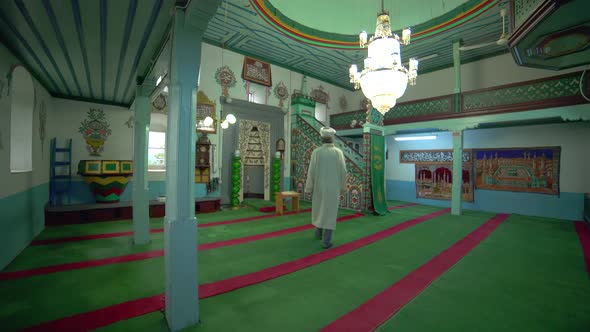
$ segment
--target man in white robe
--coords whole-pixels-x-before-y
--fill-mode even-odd
[[[340,199],[340,195],[346,192],[347,169],[346,169],[345,158],[342,151],[333,144],[336,131],[328,127],[323,127],[320,131],[322,141],[322,145],[313,151],[311,157],[306,180],[305,193],[312,193],[312,223],[316,228],[316,238],[323,239],[323,248],[327,249],[332,246],[331,238],[332,232],[336,227],[337,213]]]

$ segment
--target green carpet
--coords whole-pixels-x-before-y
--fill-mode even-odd
[[[380,331],[573,331],[590,331],[590,281],[586,272],[581,247],[572,223],[540,218],[512,215],[492,234],[461,261],[381,327]]]
[[[42,240],[66,237],[80,236],[107,233],[132,231],[132,220],[122,220],[118,221],[110,221],[89,223],[55,226],[48,227],[34,240]],[[264,215],[268,215],[250,207],[245,207],[237,210],[226,210],[210,213],[196,214],[198,223],[205,223]],[[163,224],[164,218],[150,218],[150,224],[151,228],[162,228]]]
[[[382,240],[347,254],[300,271],[279,278],[200,301],[202,326],[188,331],[317,331],[322,327],[361,304],[462,238],[487,220],[492,214],[469,213],[463,217],[444,215],[422,223]],[[156,330],[162,326],[163,317],[160,313],[159,321],[153,314],[108,326],[104,331]],[[146,318],[153,326],[147,325]]]
[[[275,207],[275,200],[269,201],[261,199],[254,199],[250,198],[243,201],[243,205],[250,207],[256,210],[258,210],[263,207]],[[301,210],[302,209],[311,208],[311,202],[305,201],[300,200],[299,206]],[[285,199],[285,203],[286,211],[291,211],[291,199]]]
[[[61,243],[48,245],[27,247],[13,262],[6,267],[5,271],[24,270],[39,267],[125,255],[142,252],[163,249],[164,243],[164,233],[155,233],[150,235],[151,243],[144,245],[133,245],[131,236]],[[199,243],[203,244],[269,232],[307,224],[310,222],[310,213],[300,213],[302,214],[289,215],[234,224],[202,228],[198,230]],[[339,210],[339,216],[350,215],[353,211]]]
[[[22,279],[0,282],[0,294],[3,304],[0,308],[0,321],[5,323],[6,329],[11,330],[131,300],[163,293],[164,289],[164,258],[155,258],[146,260],[50,274]],[[199,252],[199,283],[207,283],[255,271],[309,255],[321,250],[319,244],[313,238],[312,230],[254,242]],[[433,207],[417,206],[403,209],[384,217],[363,217],[347,221],[338,225],[334,238],[336,244],[348,242],[389,227],[397,223],[438,210]],[[288,218],[303,218],[309,222],[309,216],[301,215],[293,215]],[[230,232],[235,225],[227,226]],[[256,225],[257,221],[244,224]],[[278,217],[269,221],[279,221]]]

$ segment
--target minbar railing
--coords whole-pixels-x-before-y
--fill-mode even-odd
[[[304,194],[304,189],[311,153],[322,144],[319,129],[324,125],[312,118],[304,118],[300,116],[295,116],[291,136],[291,149],[292,171],[291,173],[293,189],[302,194],[302,198],[306,200],[311,200],[311,195]],[[358,210],[361,210],[361,200],[365,182],[365,162],[362,155],[355,150],[349,147],[340,137],[336,137],[334,144],[343,151],[346,160],[347,172],[347,190],[346,194],[341,196],[340,201],[340,207]]]

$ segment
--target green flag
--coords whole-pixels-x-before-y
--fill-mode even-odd
[[[371,134],[371,172],[373,205],[375,213],[381,215],[385,215],[388,211],[388,209],[385,194],[384,176],[385,160],[384,144],[385,140],[384,136],[380,135]]]

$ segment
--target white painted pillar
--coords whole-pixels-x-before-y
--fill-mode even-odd
[[[150,239],[149,198],[148,181],[148,139],[150,124],[150,118],[151,108],[149,98],[149,94],[147,87],[141,86],[137,86],[136,90],[134,124],[134,153],[133,196],[133,228],[134,234],[133,239],[135,244],[144,244],[149,243]]]
[[[185,12],[177,8],[172,28],[169,79],[169,105],[166,146],[166,195],[165,242],[165,270],[166,274],[165,313],[168,325],[171,331],[176,331],[199,323],[197,245],[197,224],[195,216],[194,187],[196,103],[197,80],[200,64],[202,31],[185,22]]]

